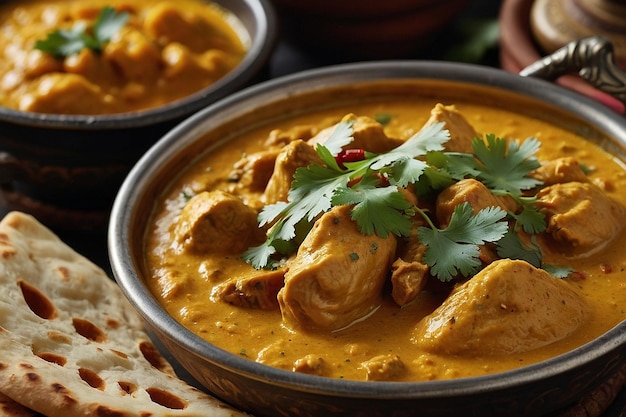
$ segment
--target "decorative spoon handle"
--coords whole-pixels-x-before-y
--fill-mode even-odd
[[[626,104],[626,72],[615,63],[613,44],[606,38],[597,35],[570,42],[561,48],[537,61],[523,69],[519,74],[523,76],[531,76],[553,81],[560,76],[572,73],[577,73],[591,85]]]

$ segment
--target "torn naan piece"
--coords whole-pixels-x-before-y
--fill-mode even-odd
[[[177,377],[172,368],[150,341],[142,320],[125,298],[121,291],[103,270],[73,250],[32,216],[12,211],[0,223],[0,352],[0,392],[26,407],[49,417],[114,416],[186,417],[201,416],[242,416],[246,414],[191,386]]]

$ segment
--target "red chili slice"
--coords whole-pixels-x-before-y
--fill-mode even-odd
[[[361,161],[365,159],[365,150],[361,149],[347,149],[342,151],[334,158],[342,169],[346,169],[344,163],[348,162],[352,162]]]

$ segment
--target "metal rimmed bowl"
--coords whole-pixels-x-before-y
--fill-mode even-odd
[[[0,206],[5,210],[21,210],[35,215],[53,229],[63,231],[101,231],[105,230],[112,201],[125,176],[142,154],[170,129],[185,118],[225,96],[262,79],[265,67],[274,48],[277,36],[274,8],[262,0],[215,0],[215,3],[231,13],[240,23],[242,39],[248,47],[248,52],[236,68],[211,85],[187,97],[165,105],[141,111],[102,115],[67,115],[26,112],[0,107]]]
[[[110,258],[114,275],[122,290],[165,347],[183,367],[209,391],[238,407],[260,416],[325,416],[329,415],[372,416],[510,416],[543,416],[567,407],[617,373],[626,362],[626,321],[597,339],[563,355],[519,369],[480,377],[423,382],[362,382],[333,379],[291,372],[266,366],[227,352],[201,339],[172,318],[150,292],[145,283],[147,273],[143,263],[143,241],[154,200],[170,182],[172,175],[187,164],[191,155],[260,122],[291,113],[324,106],[366,99],[356,85],[380,85],[393,80],[395,88],[371,88],[367,94],[420,94],[452,101],[469,90],[480,93],[473,96],[483,104],[500,106],[545,120],[571,130],[584,131],[586,135],[626,162],[626,120],[591,100],[551,83],[481,66],[436,62],[390,61],[342,65],[309,71],[260,84],[237,93],[194,115],[171,131],[145,154],[132,170],[122,186],[113,206],[108,238]]]

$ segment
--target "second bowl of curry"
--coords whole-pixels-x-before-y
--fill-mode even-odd
[[[35,214],[54,229],[104,230],[113,197],[126,174],[143,153],[166,132],[183,119],[220,98],[260,79],[275,39],[273,10],[258,0],[176,1],[144,0],[135,2],[113,1],[79,1],[30,0],[21,2],[3,2],[0,6],[0,150],[2,156],[0,163],[1,205],[6,209],[18,209]]]
[[[249,88],[191,117],[151,148],[133,169],[116,198],[109,231],[109,247],[113,270],[119,285],[175,357],[207,390],[258,416],[397,415],[542,416],[571,409],[577,401],[622,374],[626,344],[624,328],[626,229],[622,221],[626,212],[626,122],[593,102],[547,82],[471,65],[402,61],[345,65],[298,74]]]

